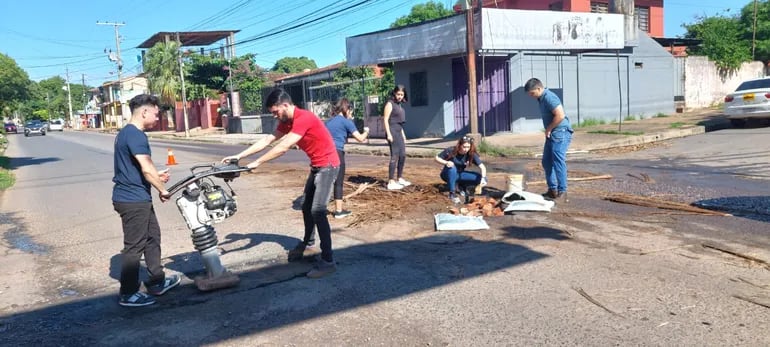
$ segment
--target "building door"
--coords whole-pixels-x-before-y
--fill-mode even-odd
[[[510,114],[508,98],[508,62],[506,57],[477,57],[477,99],[479,132],[483,135],[487,135],[503,131],[510,131]],[[457,57],[452,63],[453,77],[454,124],[456,133],[466,133],[470,131],[469,124],[469,106],[467,82],[468,78],[465,60]]]

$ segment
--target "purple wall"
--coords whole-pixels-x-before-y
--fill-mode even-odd
[[[508,91],[508,62],[506,58],[485,58],[477,57],[477,103],[479,115],[479,132],[486,135],[502,131],[510,131],[510,118],[509,105],[507,97]],[[458,58],[453,60],[452,67],[453,79],[454,125],[456,133],[465,133],[469,132],[468,81],[465,59]]]

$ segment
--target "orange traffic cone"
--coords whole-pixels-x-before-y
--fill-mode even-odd
[[[168,159],[166,165],[168,166],[173,165],[177,165],[173,152],[171,148],[168,148]]]

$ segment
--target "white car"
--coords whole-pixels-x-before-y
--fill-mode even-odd
[[[54,119],[49,123],[48,128],[49,131],[63,131],[64,127],[64,121],[60,119]]]
[[[733,125],[743,125],[749,118],[770,118],[770,78],[760,78],[742,82],[734,92],[727,95],[724,100],[724,110]]]

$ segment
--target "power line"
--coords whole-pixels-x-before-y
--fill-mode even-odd
[[[316,35],[310,40],[304,40],[301,44],[292,46],[295,48],[310,46],[330,36],[337,34],[341,31],[358,26],[359,25],[381,15],[380,13],[395,10],[413,1],[409,0],[406,0],[383,11],[373,11],[377,13],[368,17],[364,17],[360,20],[349,24],[341,28],[335,27],[328,31]],[[286,51],[282,46],[274,49],[260,52],[260,55],[267,55],[275,52]],[[277,36],[270,39],[278,39],[286,36]],[[353,13],[364,9],[360,8],[350,12]],[[286,35],[298,35],[302,33],[295,33],[297,32]]]
[[[201,27],[211,22],[218,20],[222,18],[226,18],[226,16],[243,7],[244,6],[249,4],[249,0],[241,0],[241,1],[222,10],[210,16],[205,18],[197,23],[189,27],[188,31],[192,31],[197,28]]]
[[[25,69],[46,68],[49,67],[55,67],[71,65],[78,63],[81,63],[91,61],[98,59],[103,59],[103,56],[100,57],[94,57],[81,60],[63,63],[59,63],[46,65],[28,66],[24,66]]]
[[[262,34],[255,37],[249,39],[243,40],[234,45],[244,44],[277,35],[284,32],[306,26],[328,17],[344,12],[348,10],[362,5],[374,1],[372,0],[362,0],[353,5],[344,8],[335,12],[312,19],[274,32]]]
[[[349,24],[341,28],[335,27],[327,31],[314,36],[311,40],[303,40],[301,44],[292,46],[292,48],[297,48],[306,47],[317,43],[326,38],[337,34],[341,31],[358,26],[359,25],[381,15],[381,13],[386,13],[413,2],[413,0],[406,0],[382,11],[378,10],[374,11],[374,15],[368,17],[364,17],[358,21]],[[286,51],[285,47],[278,47],[270,50],[260,51],[260,55],[264,57],[265,56],[275,52],[284,52]],[[292,35],[296,35],[298,36],[302,34],[301,32],[295,32],[284,35],[279,35],[266,40],[266,41],[279,40]],[[365,9],[363,8],[359,8],[351,12],[351,14]],[[244,47],[255,45],[253,44]],[[330,21],[333,18],[329,18]]]

